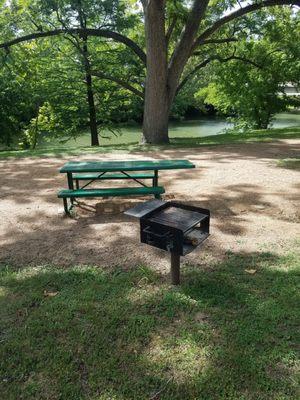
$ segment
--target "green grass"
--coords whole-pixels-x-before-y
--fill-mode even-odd
[[[281,167],[291,169],[300,170],[300,158],[289,158],[285,159],[282,159],[278,161],[278,166]]]
[[[44,157],[73,155],[75,156],[85,154],[94,154],[112,152],[117,152],[154,151],[160,151],[165,149],[190,148],[212,145],[219,145],[254,142],[266,142],[275,140],[300,138],[300,127],[290,127],[275,129],[250,131],[245,133],[234,132],[204,137],[171,137],[171,144],[167,146],[141,145],[138,142],[138,135],[136,135],[134,140],[129,140],[129,136],[121,136],[118,140],[114,139],[111,144],[106,144],[97,148],[93,148],[89,146],[82,146],[78,145],[73,147],[57,146],[41,148],[34,150],[16,150],[0,151],[0,158],[15,157]]]
[[[119,268],[108,271],[93,267],[76,267],[68,269],[49,267],[19,268],[2,267],[1,280],[1,372],[0,398],[7,400],[79,399],[100,400],[222,400],[287,400],[298,399],[296,374],[299,363],[297,348],[299,341],[299,278],[300,255],[295,251],[281,256],[271,253],[227,254],[225,261],[202,268],[184,267],[182,286],[172,288],[165,277],[143,267],[127,272]],[[247,274],[244,269],[257,269],[254,275]],[[51,298],[48,293],[58,293]]]

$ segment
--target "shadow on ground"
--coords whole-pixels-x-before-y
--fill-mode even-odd
[[[131,267],[145,263],[155,268],[159,260],[168,258],[164,252],[141,244],[139,238],[139,224],[135,219],[128,217],[121,212],[108,214],[104,214],[105,205],[112,206],[110,200],[93,204],[88,200],[81,202],[77,208],[78,219],[64,217],[63,214],[49,215],[44,210],[34,209],[32,213],[18,216],[17,222],[13,220],[8,224],[5,232],[2,236],[0,262],[15,266],[48,264],[71,265],[96,265],[109,268],[116,265]],[[192,200],[188,201],[184,198],[183,203],[210,209],[212,217],[212,229],[213,238],[208,244],[210,253],[218,256],[226,251],[226,243],[219,243],[218,234],[222,234],[237,240],[247,239],[247,235],[255,222],[255,218],[269,218],[274,221],[274,225],[285,222],[295,224],[300,220],[300,214],[288,208],[284,213],[275,203],[265,200],[263,187],[251,184],[244,185],[231,185],[217,189],[213,194],[202,194],[201,198],[194,196]],[[148,199],[141,200],[121,199],[118,204],[128,208]],[[272,195],[282,199],[282,205],[287,197],[292,201],[297,201],[298,196],[279,192]],[[198,251],[191,254],[194,263],[203,256]],[[274,233],[265,231],[265,239]],[[282,235],[290,240],[291,238],[282,231]],[[254,221],[249,220],[249,215],[254,216]],[[8,221],[11,217],[9,213],[5,217]],[[168,195],[165,200],[170,200]]]

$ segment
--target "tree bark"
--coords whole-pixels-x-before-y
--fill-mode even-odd
[[[147,73],[145,89],[144,117],[143,124],[143,142],[152,144],[169,143],[168,128],[169,115],[183,69],[190,55],[192,44],[198,29],[200,20],[204,13],[209,0],[194,0],[193,7],[186,25],[178,44],[173,54],[168,68],[167,44],[168,40],[165,30],[165,0],[143,1],[145,18],[146,49],[147,59]]]
[[[88,51],[87,40],[88,39],[84,38],[83,49],[82,53],[83,57],[83,61],[85,72],[85,79],[87,94],[87,99],[89,111],[89,123],[91,135],[91,146],[99,146],[99,141],[97,125],[97,121],[95,105],[92,79],[90,61],[89,62]]]
[[[143,142],[152,144],[161,143],[169,143],[168,130],[169,109],[167,77],[167,42],[165,32],[165,0],[151,0],[149,1],[144,1],[145,25],[146,44],[147,56],[147,74],[145,86],[145,95],[143,125]]]
[[[91,135],[91,145],[94,146],[99,146],[99,141],[97,125],[96,108],[95,110],[94,94],[93,90],[92,77],[89,70],[86,70],[86,78],[85,78],[87,90],[87,98],[89,109],[89,123]]]
[[[85,72],[85,79],[87,91],[87,99],[89,110],[89,121],[91,136],[91,146],[99,146],[99,141],[97,125],[97,121],[95,105],[93,87],[92,77],[91,72],[91,66],[89,58],[88,45],[88,38],[86,33],[82,36],[83,42],[82,51],[83,61]],[[83,10],[81,0],[78,0],[78,18],[81,28],[86,30],[87,26],[87,21],[86,16]]]

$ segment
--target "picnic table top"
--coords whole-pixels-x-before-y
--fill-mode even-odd
[[[121,161],[71,161],[66,163],[60,170],[61,173],[76,172],[102,172],[125,171],[133,171],[156,170],[184,169],[196,168],[194,164],[187,160],[173,160],[143,160]]]

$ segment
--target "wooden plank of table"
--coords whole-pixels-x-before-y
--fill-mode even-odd
[[[71,161],[66,163],[60,170],[61,173],[80,172],[102,172],[125,171],[132,171],[161,170],[184,169],[188,169],[195,168],[195,165],[188,160],[181,159],[183,160],[144,160],[122,161]]]

